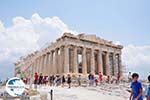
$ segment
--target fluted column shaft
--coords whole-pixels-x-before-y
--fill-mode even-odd
[[[40,73],[40,57],[38,57],[37,62],[37,73]]]
[[[63,51],[64,48],[62,46],[60,49],[60,56],[59,60],[60,60],[59,64],[60,66],[59,71],[61,75],[64,71],[63,66],[64,65],[63,60],[64,60]]]
[[[51,69],[51,73],[49,74],[54,74],[54,51],[51,51],[50,57]]]
[[[119,66],[118,64],[119,69],[118,67],[119,71],[118,69],[119,72],[119,75],[122,76],[123,72],[122,63],[121,58],[121,54],[118,55]]]
[[[40,56],[40,71],[38,72],[42,73],[42,67],[43,65],[42,64],[43,58],[44,57]]]
[[[55,67],[57,75],[59,72],[59,59],[58,55],[59,57],[58,53],[58,49],[56,49],[55,52]]]
[[[46,64],[46,69],[45,67],[46,71],[46,75],[49,75],[49,55],[51,54],[47,53],[46,56],[46,62],[45,60]]]
[[[56,60],[56,49],[53,54],[53,74],[56,74],[57,73],[56,64],[57,63]]]
[[[116,53],[113,53],[113,63],[114,75],[117,76],[117,71],[118,73],[117,69],[117,65],[116,58]]]
[[[69,73],[69,49],[67,45],[64,49],[65,51],[64,50],[65,54],[64,67],[64,73]]]
[[[99,72],[103,73],[103,68],[102,57],[102,53],[101,49],[99,49],[98,56],[98,68]]]
[[[91,52],[91,73],[94,74],[95,74],[95,60],[94,49],[92,47]]]
[[[109,76],[110,74],[110,66],[109,57],[109,53],[107,51],[106,56],[106,75]]]
[[[82,72],[83,74],[87,74],[87,66],[86,53],[86,48],[84,46],[82,53]]]
[[[77,51],[77,47],[74,47],[74,51],[73,60],[74,61],[73,64],[73,72],[77,74],[78,72],[78,58]]]
[[[44,76],[45,74],[45,60],[46,56],[44,54],[42,57],[42,72]]]

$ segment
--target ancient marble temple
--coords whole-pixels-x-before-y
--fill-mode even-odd
[[[122,74],[121,51],[123,47],[124,46],[112,44],[112,41],[108,41],[100,38],[95,35],[86,35],[84,34],[74,35],[70,33],[64,33],[62,37],[58,38],[55,43],[50,44],[45,48],[28,55],[25,57],[21,57],[15,64],[15,75],[19,74],[20,73],[24,73],[25,76],[32,76],[35,72],[40,73],[41,73],[46,76],[47,75],[58,74],[62,75],[63,74],[69,74],[67,73],[78,75],[78,74],[85,75],[90,74],[88,73],[98,74],[100,71],[103,75],[107,75],[116,76],[119,74],[122,75]]]

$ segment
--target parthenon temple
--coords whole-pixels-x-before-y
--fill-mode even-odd
[[[86,75],[90,73],[94,74],[98,74],[100,72],[104,75],[109,76],[107,75],[116,76],[119,74],[122,75],[122,71],[121,52],[123,46],[114,44],[112,41],[108,41],[98,37],[95,35],[90,35],[80,34],[76,35],[69,33],[65,33],[53,43],[51,43],[46,47],[30,54],[25,57],[21,57],[15,64],[15,76],[19,73],[23,73],[27,76],[32,75],[34,75],[35,72],[40,73],[41,73],[46,76],[57,74],[61,75],[64,74],[68,74],[68,73],[77,75],[80,74]]]

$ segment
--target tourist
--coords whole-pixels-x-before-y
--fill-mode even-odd
[[[48,78],[49,85],[52,86],[52,77],[51,74]]]
[[[142,93],[143,89],[142,88],[142,84],[138,81],[139,75],[137,73],[133,73],[132,76],[131,90],[132,89],[131,91],[130,100],[143,100]]]
[[[38,79],[38,75],[39,74],[35,73],[34,78],[34,87],[36,90],[37,87]]]
[[[79,86],[81,86],[81,75],[79,75],[77,79],[78,85]]]
[[[111,78],[108,74],[107,78],[106,83],[108,83],[109,85]]]
[[[98,86],[98,80],[95,76],[95,85]]]
[[[61,79],[59,75],[57,75],[56,78],[56,86],[59,86],[61,83]]]
[[[102,73],[100,71],[99,73],[99,82],[102,83],[103,77]]]
[[[54,75],[52,75],[52,85],[55,86],[55,79],[56,79]]]
[[[35,73],[34,78],[34,84],[37,84],[38,80],[38,75],[39,74]]]
[[[148,84],[145,90],[145,92],[146,100],[150,100],[150,74],[148,77]]]
[[[120,83],[120,73],[118,73],[117,76],[116,84]]]
[[[69,86],[70,89],[71,87],[71,78],[70,74],[68,74],[67,81],[67,82]]]
[[[94,84],[94,80],[95,82],[94,77],[94,75],[93,74],[89,74],[88,78],[89,80],[89,86],[93,86]]]
[[[63,75],[61,80],[62,82],[62,87],[64,87],[65,81],[66,83],[65,76]]]
[[[47,83],[47,77],[49,76],[43,76],[43,84],[46,85]]]
[[[131,82],[132,81],[132,77],[131,72],[129,72],[128,77],[128,82]]]
[[[37,84],[42,85],[43,81],[42,83],[43,79],[43,76],[41,72],[39,78],[39,83]]]
[[[114,83],[114,79],[112,75],[110,78],[110,83],[113,84]]]
[[[89,86],[91,86],[91,82],[92,84],[91,79],[91,72],[88,76],[89,84]]]

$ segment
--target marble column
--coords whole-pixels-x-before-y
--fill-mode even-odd
[[[114,51],[113,56],[113,66],[114,72],[114,76],[117,76],[117,71],[118,73],[117,69],[117,65],[116,62],[117,64],[116,59],[116,53]]]
[[[59,59],[58,55],[59,57],[58,52],[58,47],[55,51],[55,67],[57,75],[59,72]]]
[[[49,53],[46,53],[46,69],[45,67],[46,71],[46,75],[49,75]]]
[[[98,56],[98,68],[99,72],[103,73],[103,68],[102,57],[102,53],[101,49],[99,49]]]
[[[56,64],[57,63],[56,60],[56,50],[54,50],[53,55],[53,74],[56,74],[57,73]]]
[[[63,67],[64,69],[63,65],[64,65],[63,61],[64,59],[63,56],[64,58],[63,53],[63,49],[65,48],[61,47],[60,48],[60,58],[59,56],[60,63],[59,61],[60,65],[59,63],[60,67],[59,70],[60,68],[60,73],[61,75],[64,71]]]
[[[94,50],[95,49],[91,48],[91,73],[94,74],[95,74],[95,59]]]
[[[31,70],[31,84],[33,81],[35,70],[35,66],[36,68],[35,64],[36,66],[35,61],[36,60],[34,60],[31,65],[30,67],[32,67]]]
[[[36,58],[35,61],[35,71],[37,74],[38,70],[38,58]]]
[[[43,57],[41,55],[40,58],[40,65],[39,70],[40,68],[39,72],[42,73],[42,61]]]
[[[45,53],[42,57],[42,73],[45,77],[45,60],[46,56]]]
[[[63,56],[65,56],[64,63],[64,73],[67,73],[65,74],[69,73],[69,50],[68,46],[65,46],[64,51],[65,55]]]
[[[83,47],[82,54],[82,72],[83,74],[87,74],[87,66],[86,53],[86,49],[87,48]]]
[[[33,62],[33,75],[36,71],[36,67],[37,69],[36,62],[36,58]]]
[[[52,52],[49,53],[49,54],[48,67],[48,74],[51,75],[52,73]]]
[[[54,51],[51,51],[51,56],[50,54],[51,59],[50,57],[51,61],[51,74],[55,74],[54,71]]]
[[[74,47],[73,62],[73,71],[76,75],[78,72],[78,58],[77,51],[77,47]]]
[[[110,69],[109,56],[109,52],[107,52],[106,55],[106,75],[109,76],[110,74]]]
[[[122,76],[123,72],[121,71],[123,70],[122,67],[121,54],[120,55],[119,53],[118,58],[119,63],[118,68],[119,66],[118,71],[120,76]]]
[[[38,56],[37,61],[37,73],[40,73],[40,61]]]
[[[43,57],[43,75],[46,75],[46,54],[44,54]]]
[[[58,68],[58,73],[61,74],[62,74],[63,62],[63,47],[60,47],[59,50],[58,63],[59,67]]]

